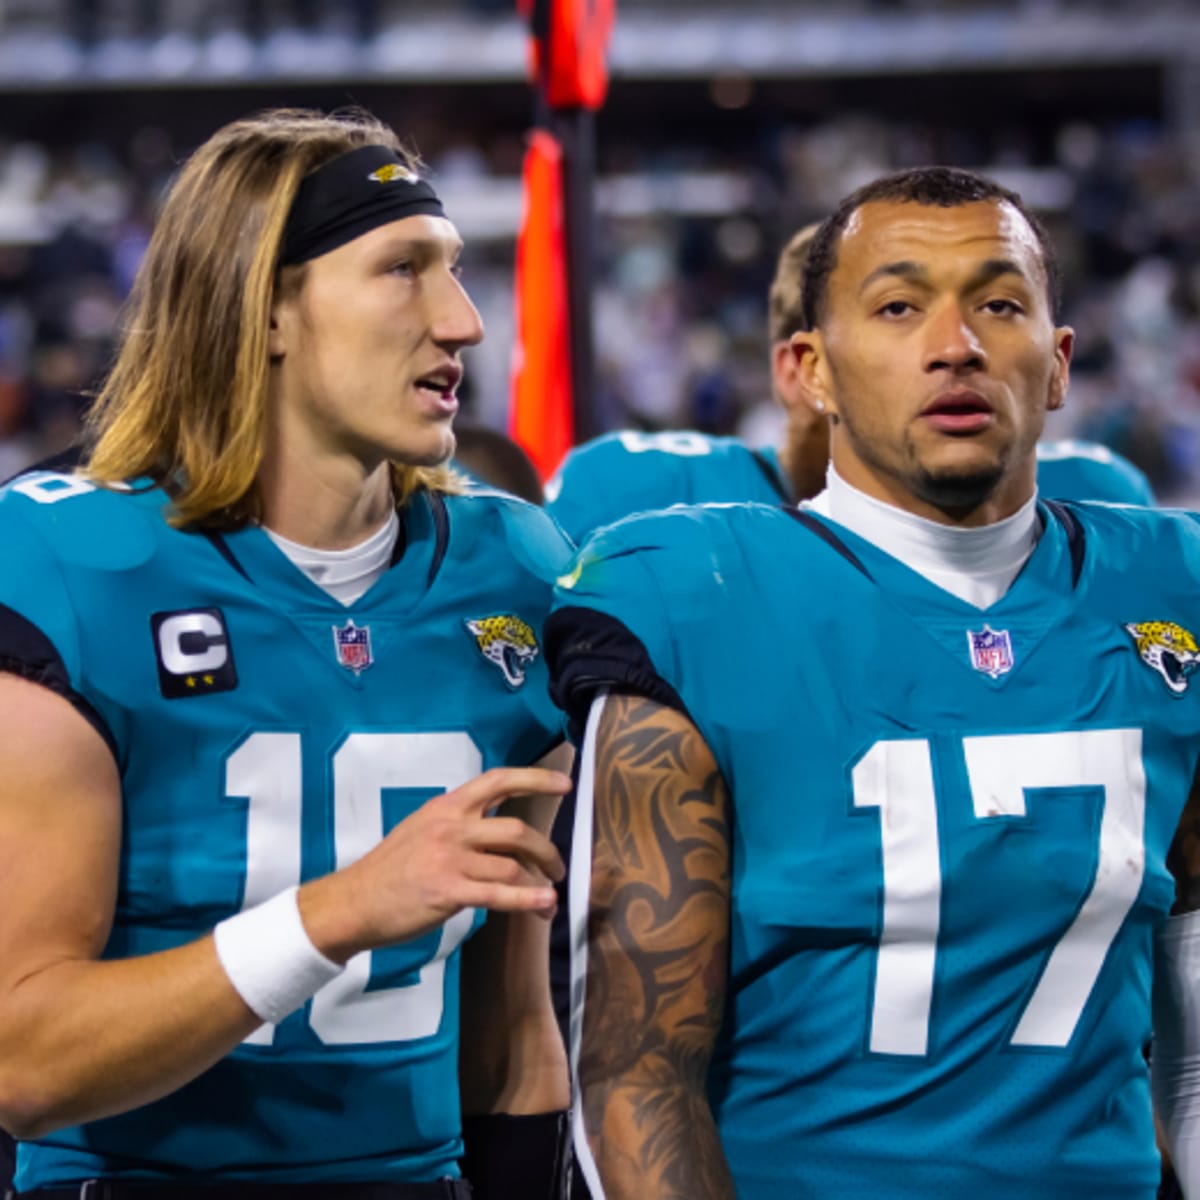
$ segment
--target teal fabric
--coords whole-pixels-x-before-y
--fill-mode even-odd
[[[1156,503],[1153,490],[1145,474],[1127,459],[1099,443],[1071,439],[1043,442],[1037,448],[1039,494],[1052,499],[1085,500],[1152,506]]]
[[[1165,859],[1200,756],[1200,677],[1192,673],[1200,618],[1200,533],[1191,514],[1081,504],[1067,506],[1084,533],[1082,572],[1076,584],[1065,526],[1044,507],[1041,543],[1006,596],[984,611],[961,602],[850,532],[824,520],[847,556],[779,506],[687,507],[617,523],[588,541],[556,589],[556,620],[586,628],[592,609],[619,620],[641,643],[710,746],[733,795],[731,946],[726,1018],[708,1078],[711,1101],[741,1200],[842,1197],[851,1200],[1060,1200],[1065,1196],[1151,1200],[1159,1177],[1143,1048],[1150,1034],[1152,939],[1174,899]]]
[[[647,433],[624,431],[604,435],[572,450],[546,487],[546,508],[577,545],[597,529],[632,514],[666,508],[676,504],[753,501],[767,503],[788,500],[790,491],[774,450],[752,451],[738,439],[713,437],[696,432]]]

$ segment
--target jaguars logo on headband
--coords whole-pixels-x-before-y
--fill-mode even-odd
[[[1188,689],[1188,677],[1200,664],[1200,649],[1194,636],[1179,624],[1163,621],[1128,623],[1124,627],[1133,639],[1140,659],[1146,665],[1158,673],[1173,694],[1180,695]]]
[[[525,621],[512,614],[499,614],[488,617],[465,621],[466,628],[473,635],[478,649],[484,658],[498,667],[511,688],[516,689],[525,682],[526,670],[538,655],[539,649],[533,630]]]
[[[418,183],[418,176],[412,171],[397,163],[390,163],[380,167],[368,175],[367,179],[380,183],[388,183],[399,180],[408,183]]]

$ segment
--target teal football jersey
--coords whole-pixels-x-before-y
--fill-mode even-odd
[[[964,603],[848,531],[805,510],[737,505],[679,508],[601,530],[559,582],[546,637],[556,691],[578,721],[598,687],[632,690],[683,708],[707,741],[731,790],[732,915],[726,1017],[709,1072],[710,1099],[741,1200],[1063,1200],[1152,1200],[1159,1173],[1143,1047],[1149,1036],[1152,940],[1175,896],[1165,861],[1200,756],[1200,676],[1194,676],[1200,615],[1200,531],[1189,514],[1097,505],[1041,506],[1045,529],[1035,552],[1005,597],[983,611]]]
[[[771,503],[790,499],[790,488],[774,450],[753,450],[733,437],[714,437],[691,431],[652,433],[625,431],[604,435],[571,450],[546,487],[546,508],[577,545],[595,530],[632,514],[662,509],[678,504],[745,501]]]
[[[1071,439],[1042,442],[1037,447],[1037,481],[1040,494],[1051,499],[1086,500],[1152,506],[1156,501],[1149,480],[1133,463],[1100,443]]]
[[[415,497],[403,512],[399,558],[363,597],[345,607],[304,576],[257,526],[219,536],[173,530],[163,520],[161,491],[99,489],[73,476],[39,474],[21,478],[0,496],[0,654],[6,666],[55,687],[91,719],[113,750],[123,785],[124,825],[115,921],[105,957],[144,955],[191,941],[241,909],[357,859],[424,801],[495,766],[532,763],[561,739],[561,717],[550,703],[537,635],[549,605],[551,582],[570,550],[540,509],[493,493]],[[456,1174],[461,1145],[457,1083],[459,947],[483,919],[467,910],[424,938],[351,958],[344,973],[278,1026],[264,1025],[226,1058],[174,1094],[127,1114],[61,1131],[20,1147],[17,1183],[22,1190],[95,1177],[235,1179],[262,1182],[385,1180],[422,1182]]]

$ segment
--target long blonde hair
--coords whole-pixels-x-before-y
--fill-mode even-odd
[[[174,524],[234,527],[261,516],[257,478],[264,450],[269,386],[268,333],[271,309],[280,283],[279,257],[286,221],[301,179],[325,163],[365,144],[387,145],[414,169],[418,164],[389,127],[361,110],[329,115],[309,110],[279,108],[228,124],[192,154],[170,190],[133,287],[115,365],[86,417],[87,475],[104,484],[149,477],[172,490]],[[391,468],[398,505],[418,489],[457,490],[454,473],[444,467],[423,468],[394,463]]]

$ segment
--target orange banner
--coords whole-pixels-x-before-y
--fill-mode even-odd
[[[572,390],[563,216],[562,149],[558,141],[544,129],[531,132],[524,162],[524,208],[516,251],[516,333],[513,361],[509,433],[530,456],[543,480],[551,475],[573,443]]]

